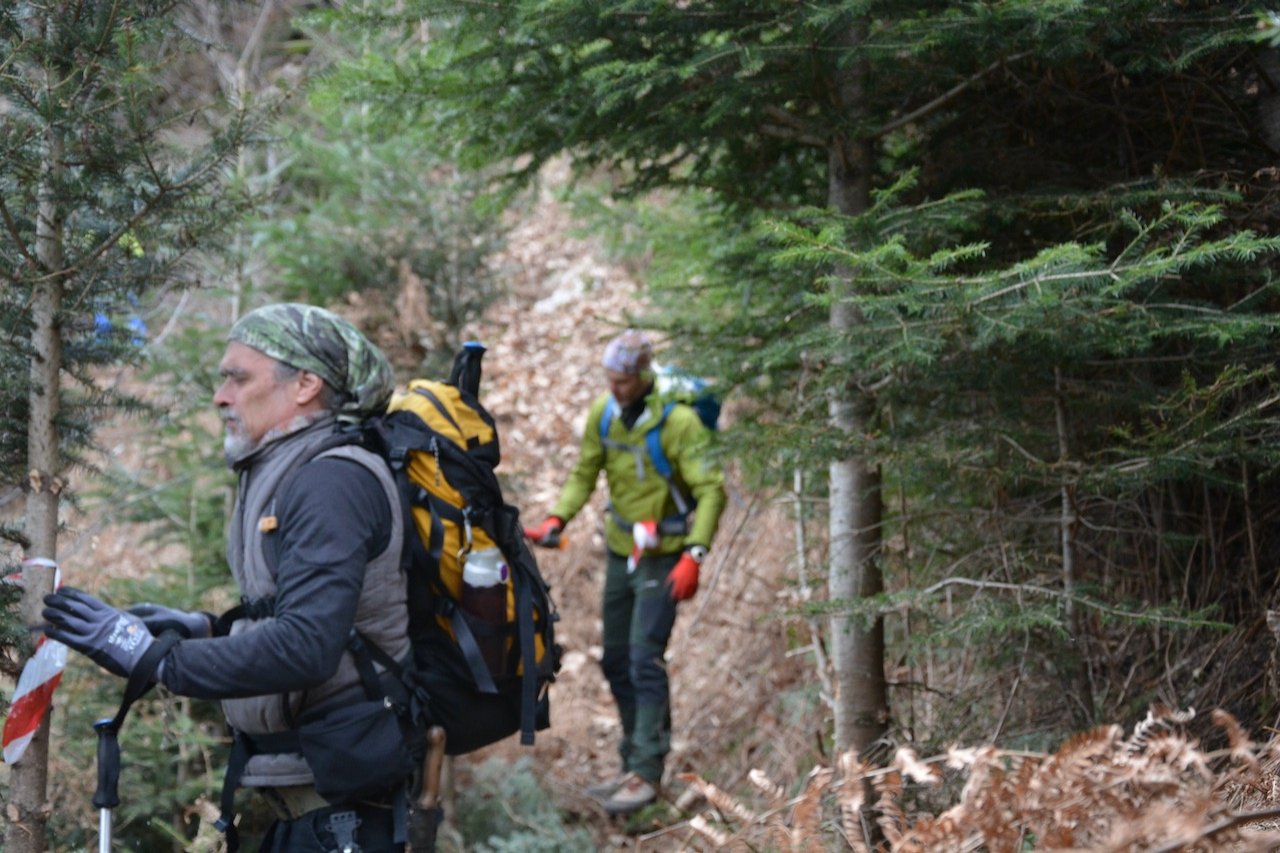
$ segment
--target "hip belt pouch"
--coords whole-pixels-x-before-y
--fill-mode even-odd
[[[406,783],[413,773],[413,760],[405,722],[393,707],[382,701],[366,700],[329,711],[323,717],[302,723],[298,730],[300,749],[314,776],[317,793],[329,803],[338,804],[354,800],[369,800],[383,798]]]

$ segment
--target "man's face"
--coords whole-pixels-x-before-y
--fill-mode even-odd
[[[612,395],[619,405],[624,407],[629,405],[641,398],[648,386],[648,379],[642,374],[628,374],[606,369],[606,375],[609,389]]]
[[[229,342],[218,369],[223,380],[212,398],[224,422],[226,451],[231,454],[246,451],[257,446],[268,431],[288,424],[295,417],[313,410],[314,397],[304,387],[316,377],[300,370],[288,379],[281,379],[278,371],[280,362],[240,342]]]

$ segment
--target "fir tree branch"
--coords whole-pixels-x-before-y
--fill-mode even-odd
[[[828,147],[828,141],[816,132],[812,126],[793,114],[776,106],[768,106],[763,109],[764,115],[775,123],[762,123],[758,129],[764,135],[795,142],[813,147],[824,148]]]
[[[872,134],[872,138],[879,138],[915,121],[948,104],[968,89],[992,73],[1002,68],[1009,63],[1018,61],[1032,55],[1033,51],[1028,50],[1006,57],[1001,57],[983,69],[961,82],[931,101],[926,103],[909,113],[883,125]]]
[[[921,590],[920,595],[925,596],[935,594],[951,586],[968,586],[980,589],[1032,593],[1065,600],[1080,604],[1107,615],[1130,619],[1138,619],[1163,623],[1200,627],[1207,623],[1202,620],[1195,620],[1127,610],[1110,606],[1098,601],[1076,595],[1071,595],[1062,591],[1031,584],[1017,584],[953,576],[941,580]],[[891,609],[900,609],[909,606],[908,602]]]
[[[10,211],[2,196],[0,196],[0,216],[3,220],[5,227],[13,241],[14,245],[33,269],[39,269],[39,261],[31,255],[25,242],[21,237],[16,223],[13,219]],[[17,276],[6,271],[0,271],[5,278],[12,282],[17,282]]]

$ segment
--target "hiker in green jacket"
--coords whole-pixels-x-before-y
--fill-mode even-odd
[[[583,433],[579,458],[548,518],[524,534],[537,545],[556,546],[562,529],[592,497],[600,471],[605,471],[609,494],[606,575],[603,596],[603,670],[620,713],[623,732],[619,748],[623,774],[585,789],[612,814],[628,814],[654,801],[660,789],[664,759],[669,750],[671,725],[668,676],[663,658],[676,615],[677,603],[696,594],[700,567],[708,552],[726,502],[722,472],[706,460],[710,432],[692,407],[666,399],[655,387],[650,340],[641,332],[629,329],[608,344],[602,360],[610,391],[593,402]]]

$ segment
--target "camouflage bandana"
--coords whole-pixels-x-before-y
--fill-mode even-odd
[[[231,329],[227,339],[251,347],[276,360],[317,375],[336,391],[339,399],[335,414],[342,421],[353,422],[384,409],[393,391],[394,377],[386,356],[349,322],[323,308],[297,303],[282,303],[261,307],[242,317]]]

